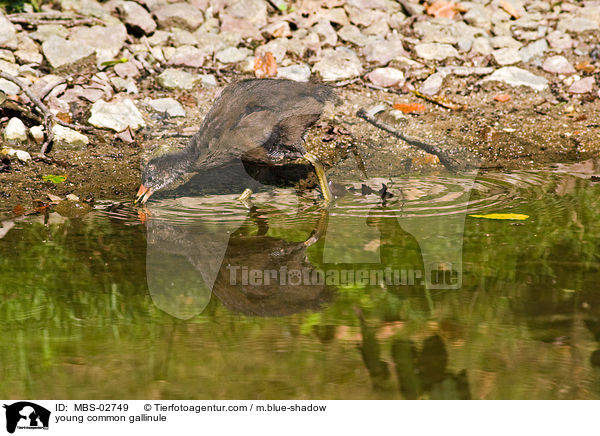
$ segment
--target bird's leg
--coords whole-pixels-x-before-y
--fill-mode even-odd
[[[334,198],[330,190],[323,166],[319,159],[313,154],[308,152],[304,154],[304,158],[311,163],[315,170],[322,192],[324,198],[326,203],[328,204],[333,202]]]
[[[252,207],[251,196],[253,193],[252,189],[246,188],[241,195],[237,198],[246,208],[251,209]]]
[[[328,224],[329,212],[325,209],[323,209],[319,218],[319,220],[315,229],[312,233],[310,237],[304,242],[304,246],[308,247],[319,241],[323,235],[327,228]]]

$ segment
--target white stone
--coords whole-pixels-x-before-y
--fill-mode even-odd
[[[89,123],[100,128],[107,128],[115,131],[120,132],[128,128],[135,129],[146,125],[141,114],[131,99],[123,99],[120,101],[110,103],[103,100],[99,100],[92,105],[91,110],[91,115],[89,119]]]
[[[52,129],[54,137],[54,142],[59,145],[67,145],[77,147],[83,147],[89,144],[89,139],[87,136],[80,133],[72,129],[62,126],[58,124],[55,124]]]
[[[18,118],[13,117],[8,122],[4,132],[4,139],[7,141],[12,141],[23,142],[27,141],[27,129],[23,122]]]

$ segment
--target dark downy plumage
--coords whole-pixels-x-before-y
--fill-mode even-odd
[[[321,84],[298,82],[280,79],[254,79],[240,81],[225,88],[206,116],[199,130],[183,150],[157,157],[148,162],[143,172],[142,183],[136,200],[144,204],[152,193],[169,186],[184,174],[198,172],[225,165],[230,162],[243,160],[244,165],[254,164],[258,167],[287,165],[304,156],[315,167],[325,198],[329,194],[321,166],[315,157],[305,152],[303,137],[309,128],[316,123],[323,111],[325,103],[337,99],[332,88]]]

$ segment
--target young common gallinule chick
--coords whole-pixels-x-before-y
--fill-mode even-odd
[[[241,159],[245,165],[268,166],[275,167],[297,163],[306,165],[305,160],[309,161],[315,169],[325,201],[332,199],[323,168],[318,158],[305,150],[303,137],[309,128],[316,123],[322,113],[326,102],[337,100],[331,87],[309,82],[305,83],[279,79],[255,79],[239,81],[225,88],[206,116],[199,130],[184,149],[157,157],[149,161],[142,174],[142,183],[135,201],[144,204],[153,193],[170,185],[187,173],[197,173]]]

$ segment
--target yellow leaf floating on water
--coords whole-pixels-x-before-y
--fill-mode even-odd
[[[474,214],[469,216],[471,217],[488,219],[501,220],[525,220],[529,218],[529,215],[522,214],[508,213],[490,213],[492,214],[478,215]]]

